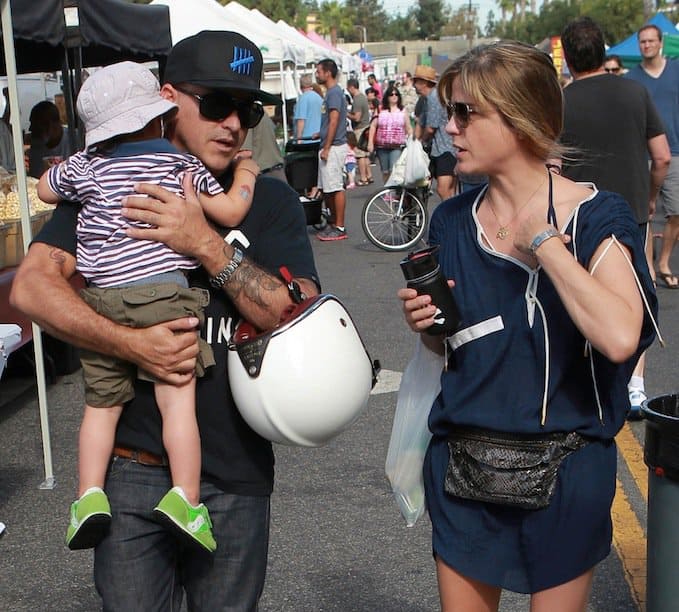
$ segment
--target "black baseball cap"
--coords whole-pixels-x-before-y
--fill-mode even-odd
[[[252,94],[254,98],[262,103],[280,105],[282,99],[260,89],[263,62],[261,52],[253,42],[236,32],[224,31],[203,31],[184,39],[173,46],[168,57],[163,77],[163,83],[177,84],[184,83],[194,84],[218,91],[237,91]]]

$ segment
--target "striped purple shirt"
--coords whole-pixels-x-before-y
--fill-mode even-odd
[[[184,173],[191,171],[195,190],[213,195],[223,192],[222,187],[197,157],[177,151],[166,139],[122,143],[107,155],[79,152],[49,170],[48,177],[49,186],[61,199],[79,202],[82,207],[78,215],[77,234],[77,268],[91,284],[101,287],[112,287],[169,271],[198,268],[199,264],[195,259],[178,254],[161,242],[134,239],[127,236],[124,229],[131,226],[146,228],[152,226],[124,218],[121,214],[121,198],[135,194],[134,183],[152,183],[183,196],[181,184]]]

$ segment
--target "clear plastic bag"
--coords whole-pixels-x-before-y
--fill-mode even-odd
[[[412,527],[423,513],[425,508],[423,477],[422,471],[424,458],[431,436],[428,426],[428,419],[431,407],[441,388],[440,378],[444,363],[444,357],[428,349],[418,335],[414,354],[404,372],[399,390],[396,409],[386,461],[385,470],[395,498],[408,527]]]

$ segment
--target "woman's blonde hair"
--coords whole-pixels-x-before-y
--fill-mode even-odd
[[[477,46],[456,60],[443,73],[438,84],[438,96],[444,106],[451,100],[453,82],[459,79],[459,85],[481,108],[490,107],[496,110],[521,139],[531,153],[544,160],[564,154],[563,149],[557,142],[563,128],[563,97],[556,70],[549,56],[532,46],[514,41],[501,41]]]

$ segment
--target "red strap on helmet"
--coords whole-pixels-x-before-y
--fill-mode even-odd
[[[291,297],[296,304],[299,304],[307,298],[301,290],[300,286],[293,278],[286,266],[281,266],[279,269],[281,276],[285,282]]]

